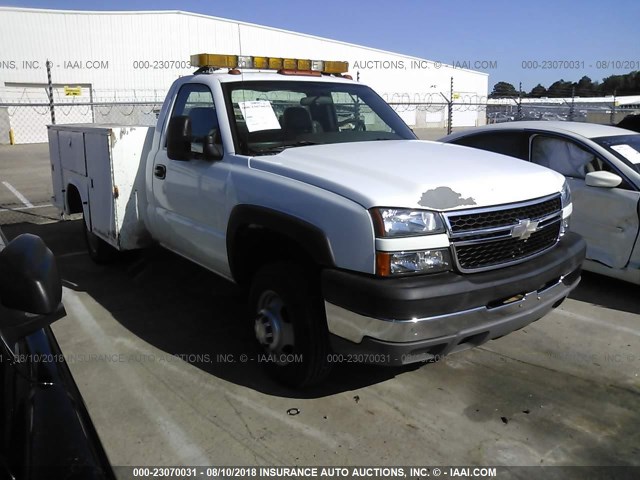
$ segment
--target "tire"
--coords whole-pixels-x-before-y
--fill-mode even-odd
[[[86,245],[90,258],[96,263],[101,265],[110,264],[116,261],[119,253],[116,249],[94,234],[88,227],[86,219],[83,216],[83,231]]]
[[[295,263],[281,262],[266,265],[257,272],[253,280],[250,293],[250,301],[253,329],[256,339],[261,348],[260,363],[264,364],[268,374],[282,384],[296,388],[304,388],[320,383],[329,373],[331,364],[327,360],[329,345],[326,317],[319,287],[313,273]]]

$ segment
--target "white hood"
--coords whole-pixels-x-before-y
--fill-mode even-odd
[[[435,142],[400,140],[331,144],[290,148],[276,155],[253,157],[250,162],[251,167],[301,181],[349,198],[367,208],[376,207],[423,208],[437,210],[452,210],[497,205],[533,199],[560,192],[565,177],[553,171],[528,162],[497,154],[470,148]]]

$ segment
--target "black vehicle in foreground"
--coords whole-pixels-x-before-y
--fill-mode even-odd
[[[23,480],[64,478],[69,479],[111,479],[115,477],[80,394],[49,325],[66,314],[61,302],[62,285],[53,254],[39,237],[29,234],[20,235],[7,245],[0,231],[0,478]]]

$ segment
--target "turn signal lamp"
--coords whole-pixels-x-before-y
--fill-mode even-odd
[[[204,67],[229,68],[234,68],[238,66],[238,57],[233,55],[207,54],[197,54],[191,56],[191,66]]]

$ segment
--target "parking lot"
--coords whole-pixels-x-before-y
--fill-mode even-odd
[[[640,465],[640,304],[637,286],[588,273],[568,300],[548,316],[515,333],[472,350],[452,355],[439,362],[397,369],[347,364],[337,365],[326,385],[303,392],[281,388],[262,374],[248,329],[243,294],[233,285],[172,254],[156,249],[130,255],[115,266],[95,266],[85,252],[80,220],[54,222],[55,212],[48,205],[51,192],[46,145],[2,148],[0,155],[0,203],[32,213],[18,222],[4,221],[3,232],[10,239],[25,231],[40,235],[55,253],[64,282],[63,301],[68,315],[52,326],[113,465],[501,465],[617,466]]]
[[[48,216],[57,216],[57,210],[51,206],[52,187],[51,182],[50,167],[48,163],[48,144],[28,144],[24,145],[0,145],[0,225],[24,221],[41,222]]]

